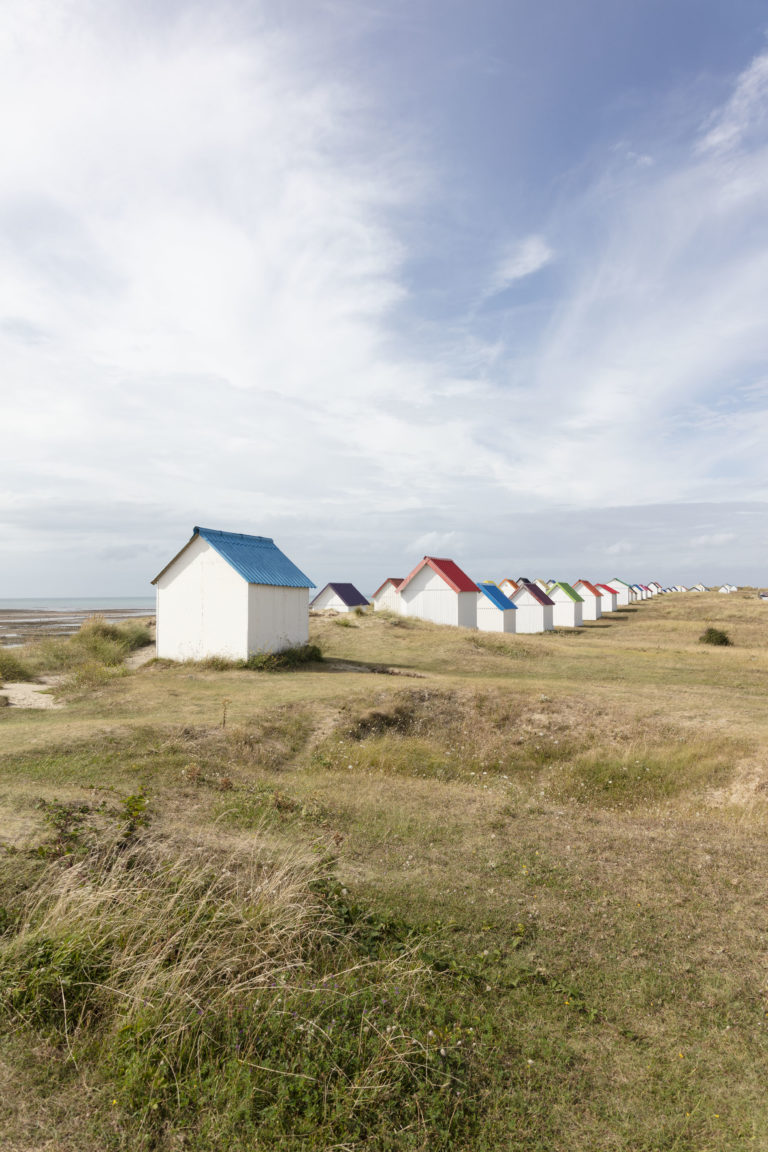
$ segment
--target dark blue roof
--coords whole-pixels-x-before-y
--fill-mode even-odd
[[[313,603],[323,594],[327,588],[331,588],[347,607],[366,606],[369,604],[368,600],[361,594],[353,584],[349,583],[330,583],[314,598]]]
[[[490,583],[481,583],[477,584],[479,589],[498,609],[507,610],[512,609],[516,611],[516,607],[497,585]]]
[[[271,538],[214,530],[195,526],[194,533],[207,541],[248,583],[299,588],[314,588],[315,584],[299,570],[280,550]]]

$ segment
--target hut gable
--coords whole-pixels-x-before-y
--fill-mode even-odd
[[[478,586],[453,560],[426,556],[400,585],[398,592],[403,608],[403,614],[439,623],[472,628],[476,627],[477,600]]]
[[[310,607],[317,611],[332,610],[339,612],[348,612],[357,607],[367,607],[369,602],[352,583],[328,583],[311,603]]]
[[[477,626],[479,630],[512,633],[516,630],[515,626],[516,608],[509,598],[492,582],[482,582],[477,585],[479,590],[477,596]]]
[[[399,590],[404,578],[387,578],[373,594],[371,598],[374,610],[387,610],[400,613],[401,609]]]

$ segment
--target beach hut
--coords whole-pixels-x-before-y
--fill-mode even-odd
[[[424,557],[399,587],[399,594],[402,606],[402,614],[438,623],[470,628],[477,627],[477,585],[453,560],[443,558]]]
[[[619,578],[615,578],[607,582],[607,586],[615,590],[618,596],[618,605],[623,607],[628,605],[633,602],[636,597],[630,585]]]
[[[543,592],[547,593],[550,583],[541,578],[537,578],[534,582]]]
[[[555,627],[576,627],[582,625],[582,618],[583,598],[566,582],[557,582],[548,590],[547,594],[554,604],[553,618]]]
[[[488,581],[478,583],[477,604],[477,628],[482,631],[512,633],[516,631],[515,619],[517,610],[515,606],[495,583]]]
[[[603,614],[610,613],[616,611],[619,605],[619,593],[613,588],[606,584],[599,583],[595,586],[602,594],[601,610]]]
[[[663,593],[667,590],[656,581],[649,582],[649,587],[654,595]]]
[[[330,610],[340,613],[348,613],[359,607],[369,607],[369,602],[352,583],[335,583],[327,584],[310,603],[310,608],[314,611],[323,611]]]
[[[519,587],[518,582],[510,578],[505,578],[498,585],[502,592],[509,598]]]
[[[584,580],[578,580],[573,586],[574,591],[580,595],[583,601],[582,614],[582,619],[594,621],[600,618],[602,614],[603,593],[594,584]]]
[[[176,660],[201,659],[213,656],[245,660],[253,653],[274,652],[308,643],[308,589],[316,587],[269,538],[195,527],[191,538],[153,580],[157,598],[157,656]]]
[[[388,578],[384,582],[376,591],[371,598],[374,610],[388,610],[397,613],[401,613],[401,607],[399,595],[399,588],[403,581],[403,578]]]
[[[554,602],[534,584],[527,582],[520,582],[518,589],[510,598],[516,609],[515,624],[517,633],[539,633],[550,630],[554,627]]]
[[[693,586],[691,590],[702,592],[708,591],[702,583],[698,583]]]

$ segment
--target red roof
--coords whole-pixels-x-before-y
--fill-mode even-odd
[[[396,590],[403,582],[403,578],[387,578],[379,588],[373,593],[372,600],[381,593],[388,583],[392,583]]]
[[[596,596],[602,598],[603,593],[599,591],[597,587],[588,581],[582,579],[576,582],[577,591],[578,589],[578,585],[581,585]]]
[[[597,587],[604,589],[606,593],[618,595],[617,590],[613,588],[608,585],[600,583]]]
[[[403,590],[409,583],[422,569],[426,564],[430,567],[456,592],[477,592],[478,588],[476,584],[456,563],[449,559],[430,557],[426,556],[400,585],[399,591]]]

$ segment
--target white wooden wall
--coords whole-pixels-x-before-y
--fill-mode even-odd
[[[443,579],[426,564],[399,595],[404,609],[403,614],[438,623],[470,628],[477,627],[477,592],[457,593],[447,586]]]
[[[231,659],[245,659],[248,654],[248,585],[220,555],[199,535],[157,582],[157,656],[176,660],[201,659],[211,655],[219,655]]]

